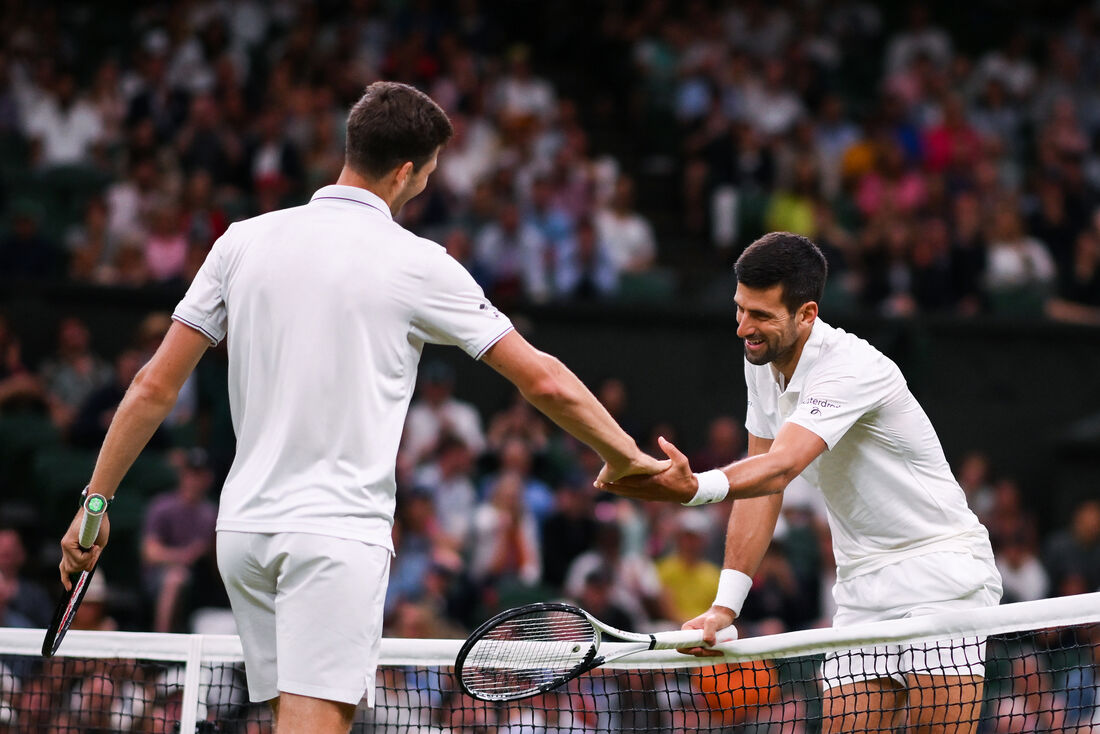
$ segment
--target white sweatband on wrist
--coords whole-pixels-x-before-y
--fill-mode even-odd
[[[698,488],[695,495],[687,502],[681,503],[685,506],[694,506],[722,501],[727,497],[730,488],[729,480],[722,470],[714,469],[705,472],[693,474],[698,482]]]
[[[744,573],[734,569],[723,569],[720,574],[720,578],[716,595],[714,605],[730,608],[739,618],[743,604],[752,585],[752,579]]]

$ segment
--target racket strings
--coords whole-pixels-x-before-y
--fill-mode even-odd
[[[535,693],[568,675],[586,662],[597,641],[597,632],[586,618],[577,614],[558,610],[546,611],[539,610],[509,619],[490,629],[473,645],[464,662],[462,675],[464,683],[471,693],[497,699],[516,698]]]

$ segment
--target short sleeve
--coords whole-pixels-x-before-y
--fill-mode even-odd
[[[892,371],[857,374],[834,369],[826,370],[805,384],[800,394],[799,404],[787,419],[815,433],[832,449],[840,440],[862,417],[878,408],[897,389],[896,376]]]
[[[486,351],[513,328],[509,319],[493,306],[485,296],[483,291],[466,269],[440,248],[438,253],[433,252],[425,261],[425,277],[413,321],[413,328],[425,342],[458,346],[475,359],[480,359]]]
[[[227,315],[224,297],[224,268],[222,262],[225,242],[232,231],[232,226],[214,245],[185,295],[173,312],[173,318],[203,333],[216,345],[227,335]]]
[[[745,427],[749,434],[764,439],[774,439],[775,435],[760,399],[757,381],[757,371],[746,359],[745,364],[745,381],[747,394]]]

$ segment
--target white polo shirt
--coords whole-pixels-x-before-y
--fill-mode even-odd
[[[468,272],[437,244],[416,236],[395,223],[383,199],[358,187],[328,186],[319,190],[308,205],[269,213],[231,226],[215,245],[172,317],[206,334],[215,345],[228,334],[230,407],[237,440],[236,456],[221,495],[217,529],[252,532],[306,532],[359,540],[392,548],[390,536],[395,504],[395,461],[424,343],[458,345],[476,359],[513,328],[509,320],[493,307]]]
[[[839,579],[846,579],[914,555],[954,549],[993,559],[987,532],[968,507],[963,493],[952,474],[932,424],[908,388],[898,366],[865,341],[817,319],[788,386],[773,365],[745,365],[748,402],[746,429],[755,436],[772,440],[784,422],[791,421],[819,435],[829,447],[800,476],[822,490],[832,534]]]

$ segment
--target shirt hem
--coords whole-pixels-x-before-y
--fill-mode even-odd
[[[974,557],[993,561],[994,557],[987,534],[971,531],[958,535],[936,540],[920,546],[865,557],[856,562],[842,565],[838,564],[837,571],[837,581],[845,581],[908,559],[932,553],[951,552],[970,554]]]
[[[216,531],[256,533],[266,534],[283,533],[298,533],[318,535],[356,541],[385,548],[392,554],[395,554],[392,539],[392,525],[378,521],[366,530],[335,526],[321,522],[314,523],[298,521],[290,522],[219,520],[216,526]]]

